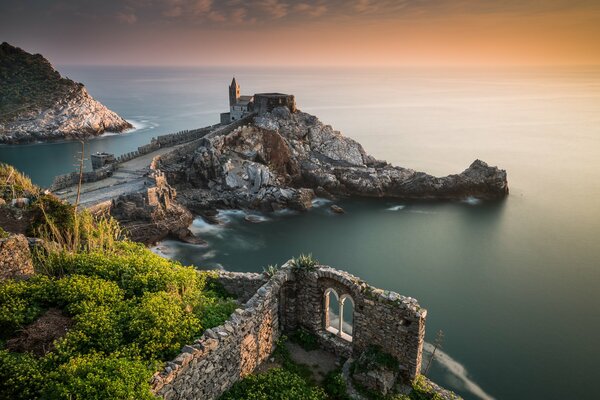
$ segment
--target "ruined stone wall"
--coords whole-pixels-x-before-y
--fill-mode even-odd
[[[26,277],[34,274],[33,264],[28,239],[23,235],[12,235],[7,238],[0,239],[0,282],[7,279],[17,279]]]
[[[294,283],[286,285],[292,297],[285,300],[286,305],[285,315],[282,319],[287,324],[286,329],[301,327],[317,334],[323,347],[336,354],[347,357],[359,354],[372,345],[377,345],[385,352],[395,357],[400,362],[403,378],[412,380],[420,370],[425,327],[426,310],[421,309],[415,299],[375,288],[349,273],[328,267],[321,267],[313,272],[303,272],[301,278],[297,278]],[[333,289],[340,298],[348,294],[354,302],[352,343],[325,330],[326,307],[325,302],[325,293],[326,289]]]
[[[258,289],[250,299],[240,308],[236,309],[228,321],[221,326],[208,330],[191,345],[184,346],[182,353],[166,366],[164,370],[155,374],[152,381],[153,391],[167,400],[176,399],[198,399],[209,400],[216,399],[237,381],[251,373],[265,360],[270,356],[281,333],[278,317],[279,292],[281,285],[288,277],[287,273],[282,271]],[[224,277],[223,284],[232,283],[237,280],[241,281],[244,274],[239,274],[240,278],[230,275]],[[249,281],[256,282],[256,276],[249,276]]]
[[[219,281],[226,291],[236,297],[239,302],[244,303],[248,301],[267,280],[264,274],[254,273],[240,273],[221,271],[223,272],[219,272]]]
[[[236,311],[224,325],[205,332],[202,337],[192,344],[183,348],[183,352],[162,371],[155,374],[152,384],[154,392],[168,399],[216,399],[237,381],[250,373],[271,354],[276,341],[284,331],[290,331],[301,327],[316,334],[324,348],[336,354],[348,357],[359,355],[371,345],[378,345],[383,351],[396,357],[400,364],[402,377],[409,381],[415,378],[420,369],[425,326],[426,311],[420,308],[414,299],[374,288],[351,274],[325,266],[320,266],[312,271],[294,272],[288,262],[277,273],[267,280],[263,274],[219,272],[219,280],[228,291],[238,296],[240,302],[248,301]],[[340,295],[350,295],[355,304],[352,341],[348,341],[330,332],[325,329],[325,290],[332,288]]]

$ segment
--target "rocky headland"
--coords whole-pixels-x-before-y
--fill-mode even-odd
[[[83,85],[61,76],[45,58],[38,54],[33,55],[5,42],[0,45],[0,110],[0,143],[8,143],[12,144],[59,139],[85,138],[99,135],[105,132],[121,132],[132,127],[131,124],[90,96]]]
[[[459,200],[473,197],[484,200],[504,198],[508,193],[507,172],[477,159],[464,172],[444,177],[436,177],[407,168],[393,166],[368,155],[360,144],[321,122],[315,116],[299,111],[293,113],[283,106],[268,113],[256,116],[247,124],[225,135],[209,135],[201,140],[198,145],[186,153],[182,151],[157,159],[157,167],[166,173],[168,182],[177,188],[179,202],[195,213],[205,215],[215,209],[224,208],[256,209],[267,212],[287,208],[305,210],[310,208],[313,197],[385,197],[410,200]]]

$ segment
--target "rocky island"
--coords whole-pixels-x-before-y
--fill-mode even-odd
[[[133,240],[150,244],[169,237],[193,243],[202,242],[188,231],[195,214],[210,220],[220,209],[240,209],[270,212],[288,208],[304,211],[312,207],[312,200],[317,197],[332,199],[344,197],[374,197],[407,200],[464,200],[470,198],[489,200],[504,198],[508,193],[507,172],[477,159],[462,173],[438,177],[378,160],[367,153],[359,143],[343,135],[314,116],[298,110],[293,95],[274,93],[239,96],[239,87],[230,88],[232,111],[221,115],[221,124],[192,131],[161,136],[134,152],[117,158],[91,173],[82,188],[81,203],[97,211],[108,213],[119,221]],[[76,175],[57,177],[52,190],[68,201],[74,201],[77,191],[73,183]],[[340,207],[333,212],[344,213]]]
[[[378,197],[430,200],[458,200],[473,197],[480,199],[495,199],[504,197],[508,192],[506,172],[479,160],[474,161],[463,173],[441,177],[436,177],[407,168],[393,166],[368,155],[360,144],[321,122],[317,117],[300,111],[292,112],[286,107],[278,107],[269,112],[255,116],[246,124],[225,135],[206,136],[193,151],[171,159],[160,158],[157,167],[167,172],[167,180],[178,188],[180,202],[196,212],[220,208],[241,208],[274,211],[284,208],[303,210],[310,208],[312,199],[317,196],[329,198],[343,196]]]
[[[58,139],[84,138],[99,135],[105,132],[120,132],[132,128],[131,124],[90,96],[83,85],[61,76],[43,56],[38,54],[33,55],[21,49],[4,42],[0,46],[0,142],[13,144]]]

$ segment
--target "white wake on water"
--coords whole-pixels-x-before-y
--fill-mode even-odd
[[[396,205],[385,209],[388,211],[397,211],[401,210],[405,208],[405,205]]]
[[[471,205],[477,205],[481,203],[481,200],[473,196],[470,196],[463,200],[464,203]]]
[[[439,363],[439,365],[453,376],[463,388],[483,400],[496,400],[487,393],[469,377],[468,372],[463,365],[438,348],[435,354],[435,361]],[[425,342],[423,348],[424,351],[430,358],[434,348],[432,344]]]

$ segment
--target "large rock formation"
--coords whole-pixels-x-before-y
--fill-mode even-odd
[[[131,240],[148,244],[152,244],[167,237],[172,237],[195,244],[203,242],[194,236],[188,228],[194,219],[190,212],[175,201],[176,192],[166,181],[164,176],[157,170],[151,178],[152,185],[145,191],[133,193],[121,196],[111,202],[109,213],[119,221]]]
[[[132,125],[97,101],[88,94],[83,84],[62,77],[43,56],[31,54],[3,42],[0,46],[0,126],[0,143],[19,143],[35,141],[68,138],[82,138],[101,134],[106,131],[117,132],[132,128]]]
[[[301,112],[291,113],[287,108],[281,107],[255,118],[252,124],[239,128],[224,136],[217,135],[203,139],[197,149],[188,155],[161,167],[168,169],[170,182],[178,185],[181,201],[195,212],[218,207],[255,208],[267,211],[288,207],[302,210],[310,207],[312,197],[316,194],[322,196],[353,196],[390,197],[404,199],[463,199],[471,196],[481,199],[497,199],[508,195],[506,172],[476,159],[463,173],[441,177],[436,177],[410,169],[393,166],[383,161],[379,161],[366,153],[360,144],[323,124],[314,116]]]

